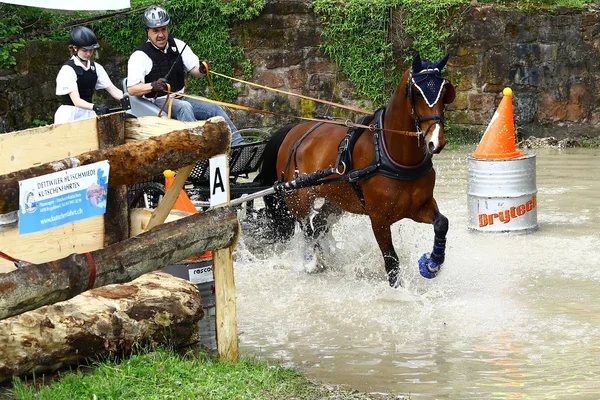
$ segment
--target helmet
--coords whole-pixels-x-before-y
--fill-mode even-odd
[[[97,41],[96,36],[92,30],[86,27],[78,26],[71,31],[70,38],[70,44],[89,50],[96,49],[100,47]]]
[[[145,27],[150,28],[156,28],[165,26],[169,24],[170,20],[169,15],[165,9],[159,6],[151,6],[145,10],[143,17],[143,23]]]

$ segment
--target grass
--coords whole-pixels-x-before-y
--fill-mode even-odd
[[[144,351],[120,361],[106,361],[100,362],[86,374],[80,370],[64,374],[56,381],[47,386],[35,378],[33,383],[15,378],[12,389],[7,394],[17,399],[61,400],[88,399],[211,399],[218,400],[253,399],[311,399],[320,398],[318,388],[297,371],[279,366],[271,367],[267,363],[254,359],[243,359],[236,364],[221,362],[204,353],[180,355],[170,350],[159,349],[152,352]]]

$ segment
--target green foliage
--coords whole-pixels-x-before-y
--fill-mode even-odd
[[[440,59],[445,53],[447,40],[450,35],[450,28],[457,23],[460,24],[460,21],[448,21],[450,10],[454,7],[466,4],[463,0],[440,0],[436,1],[422,0],[404,0],[398,5],[407,11],[402,21],[405,27],[405,32],[414,38],[412,48],[423,56],[432,59]]]
[[[538,9],[541,7],[547,8],[551,8],[559,6],[576,7],[581,7],[585,4],[591,3],[590,1],[580,0],[479,0],[479,3],[484,4],[492,4],[501,5],[513,8],[522,9]]]
[[[57,23],[50,17],[51,13],[38,8],[18,6],[0,3],[0,38],[8,37],[21,34],[34,27],[38,28],[44,24],[53,25]],[[9,68],[17,64],[13,54],[25,46],[26,42],[25,38],[20,38],[4,44],[0,44],[0,68]],[[41,35],[37,40],[42,40],[47,39],[50,35]],[[53,35],[61,38],[61,33]],[[60,20],[60,16],[56,17]]]
[[[231,24],[239,20],[246,20],[258,16],[265,4],[265,0],[235,0],[227,2],[220,0],[165,0],[160,4],[170,13],[171,19],[169,29],[174,36],[186,42],[201,59],[208,60],[211,69],[227,75],[233,75],[235,67],[243,64],[244,56],[243,49],[233,45],[230,38]],[[19,6],[9,6],[1,4],[0,10],[3,14],[0,20],[0,36],[8,36],[25,31],[30,24],[36,29],[42,27],[59,26],[67,22],[100,16],[98,13],[64,12]],[[88,24],[100,40],[104,40],[109,46],[128,57],[147,37],[142,21],[141,13],[119,15],[121,16]],[[21,40],[0,46],[0,67],[6,68],[16,64],[12,53],[25,45],[25,41]],[[224,78],[213,77],[213,84],[218,94],[223,100],[230,101],[236,97],[237,93],[231,81]],[[188,92],[215,98],[207,89],[207,78],[189,80]],[[67,40],[71,28],[43,36],[37,36],[30,40]],[[132,9],[141,8],[157,3],[156,0],[131,0]]]
[[[47,125],[50,123],[46,120],[37,118],[32,121],[32,126],[34,127],[38,127]]]
[[[454,8],[470,5],[471,0],[314,0],[312,4],[314,11],[321,17],[324,27],[322,34],[324,41],[320,48],[337,63],[352,83],[357,96],[369,98],[375,106],[385,103],[399,78],[397,68],[399,64],[406,63],[415,52],[420,53],[422,58],[439,59],[446,51],[447,41],[452,32],[460,26],[459,13],[451,14]],[[515,8],[534,8],[543,6],[549,8],[557,6],[581,6],[586,3],[581,0],[480,0],[479,3],[493,3]],[[400,60],[394,60],[391,48],[393,39],[389,33],[391,24],[400,22],[404,30],[411,41],[401,52],[407,56]],[[401,21],[392,21],[391,16],[394,11],[401,13]]]
[[[220,7],[221,11],[224,15],[231,16],[237,19],[242,20],[250,20],[256,18],[261,12],[265,5],[265,0],[232,0],[220,2]]]
[[[322,36],[326,39],[320,48],[336,62],[354,85],[356,95],[369,98],[376,106],[387,101],[389,92],[396,85],[399,78],[396,70],[397,62],[392,59],[392,40],[389,33],[393,9],[401,8],[403,12],[402,24],[409,35],[414,38],[411,46],[406,50],[406,54],[412,54],[417,50],[423,58],[438,59],[444,54],[446,40],[450,34],[449,25],[445,23],[452,7],[465,4],[466,0],[351,0],[347,1],[333,0],[316,0],[312,3],[314,11],[322,18],[324,26]]]
[[[0,37],[5,37],[20,33],[20,27],[22,23],[22,17],[15,9],[16,7],[0,3],[0,12],[3,16],[0,20]],[[4,45],[0,45],[0,67],[5,68],[15,65],[15,59],[13,54],[25,45],[25,39],[20,39],[16,41]]]
[[[233,45],[230,38],[231,24],[237,20],[255,18],[265,5],[264,1],[237,0],[227,3],[217,0],[166,0],[162,5],[169,13],[171,17],[171,22],[169,26],[170,33],[187,43],[190,47],[201,59],[208,60],[211,69],[230,76],[234,75],[234,68],[243,63],[244,56],[243,49]],[[121,19],[115,21],[101,22],[93,24],[92,29],[112,47],[123,54],[131,54],[139,44],[147,38],[145,30],[141,22],[141,15],[128,15]],[[238,93],[234,88],[231,81],[221,77],[211,77],[218,96],[225,101],[230,101],[236,98]],[[212,98],[216,97],[209,91],[207,77],[200,79],[189,79],[187,87],[187,92],[197,94]],[[156,0],[133,0],[131,8],[138,8],[153,4]]]
[[[248,59],[246,59],[241,63],[243,74],[243,79],[248,81],[253,78],[254,66],[252,60]]]
[[[315,0],[312,4],[314,10],[321,18],[324,25],[322,35],[325,39],[321,47],[325,54],[331,57],[335,63],[339,65],[354,85],[356,95],[369,98],[376,104],[382,103],[385,98],[384,90],[386,78],[390,71],[384,67],[385,59],[391,55],[391,43],[386,37],[386,28],[389,23],[389,10],[394,6],[395,0],[351,0],[343,2],[336,0]]]

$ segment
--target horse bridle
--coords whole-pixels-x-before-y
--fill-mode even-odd
[[[427,75],[440,74],[439,69],[427,69],[417,73],[413,73],[411,68],[407,82],[406,96],[408,97],[412,113],[415,119],[416,132],[417,132],[419,139],[421,136],[426,137],[430,130],[437,124],[441,125],[442,129],[444,127],[445,119],[444,115],[435,114],[422,118],[418,115],[414,106],[412,90],[412,86],[416,84],[414,80],[415,77]],[[427,121],[432,121],[425,131],[421,130],[420,124]],[[441,100],[441,95],[434,104]],[[444,84],[447,82],[444,78]]]

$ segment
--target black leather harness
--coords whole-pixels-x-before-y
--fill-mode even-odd
[[[382,175],[393,179],[404,180],[414,180],[424,176],[432,170],[433,166],[431,155],[427,154],[422,162],[414,166],[405,166],[393,160],[386,145],[385,136],[382,131],[385,112],[385,106],[376,111],[374,115],[364,117],[359,121],[359,125],[366,125],[372,122],[374,146],[375,150],[373,159],[368,166],[353,170],[352,152],[356,143],[366,129],[352,126],[338,146],[338,155],[334,166],[329,168],[300,176],[297,168],[296,155],[297,149],[304,139],[317,128],[327,122],[319,122],[309,129],[295,145],[290,154],[285,167],[281,175],[282,180],[291,163],[292,156],[294,158],[295,174],[295,179],[289,182],[281,182],[275,185],[275,190],[284,191],[345,181],[351,184],[360,201],[363,208],[365,208],[364,197],[358,181],[377,175]],[[323,179],[334,174],[340,175],[333,178]]]

